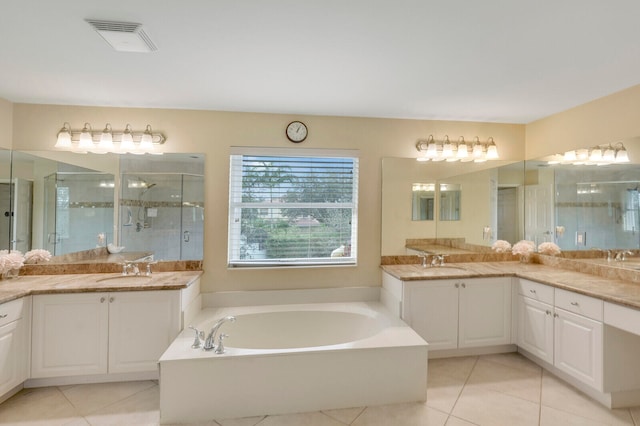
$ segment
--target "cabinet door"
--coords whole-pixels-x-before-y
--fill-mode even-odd
[[[405,283],[405,300],[403,310],[403,319],[422,337],[429,343],[429,350],[450,349],[457,349],[458,319],[458,282],[454,280],[438,280],[436,281],[418,281]]]
[[[117,373],[151,371],[157,371],[157,362],[162,354],[180,331],[181,326],[180,315],[180,291],[141,291],[134,292],[110,293],[109,303],[109,373]]]
[[[603,323],[557,308],[555,312],[554,330],[555,334],[554,364],[558,368],[579,380],[598,390],[602,391],[603,377]]]
[[[73,375],[107,374],[108,314],[107,293],[82,293],[80,294],[36,295],[33,299],[32,348],[32,378],[38,378]]]
[[[0,327],[0,396],[12,389],[26,379],[24,376],[24,368],[21,368],[21,362],[26,358],[27,354],[22,352],[23,347],[22,342],[21,329],[22,320],[18,320]]]
[[[553,364],[554,331],[553,310],[552,306],[527,297],[520,295],[518,297],[518,330],[517,345],[546,362]]]
[[[481,278],[479,279],[470,279],[462,281],[460,285],[459,326],[459,347],[462,348],[509,344],[511,340],[511,278]]]

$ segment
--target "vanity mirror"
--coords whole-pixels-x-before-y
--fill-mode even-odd
[[[11,211],[11,195],[12,191],[11,182],[11,165],[11,150],[0,149],[0,250],[8,250],[11,237],[11,227],[12,223],[10,219]]]
[[[390,158],[383,158],[382,187],[382,256],[407,254],[406,239],[457,238],[464,238],[466,243],[489,246],[498,238],[509,239],[514,242],[523,237],[523,211],[521,206],[524,182],[524,162],[497,161],[482,163],[421,163],[412,158]],[[415,220],[416,208],[414,187],[417,182],[431,184],[433,189],[434,220]]]
[[[6,241],[11,241],[11,248],[22,252],[35,248],[45,248],[56,256],[103,247],[115,252],[121,246],[124,253],[153,253],[155,260],[202,260],[203,243],[204,201],[204,154],[131,155],[62,153],[58,152],[14,152],[11,160],[12,180],[18,184],[14,192],[14,233]]]
[[[555,242],[563,251],[572,250],[585,250],[596,248],[604,250],[640,249],[640,167],[636,164],[630,163],[601,166],[595,165],[551,164],[545,159],[526,162],[527,185],[525,195],[525,234],[527,239],[540,243],[546,241]],[[630,158],[638,158],[630,154]]]

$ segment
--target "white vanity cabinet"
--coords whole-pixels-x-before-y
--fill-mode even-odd
[[[41,378],[84,375],[157,371],[157,360],[181,330],[180,291],[176,290],[94,293],[50,294],[33,296],[33,316],[31,378]]]
[[[402,318],[429,343],[429,351],[437,350],[494,346],[511,343],[511,278],[495,278],[452,279],[413,281],[402,282],[403,288]]]
[[[29,372],[29,356],[30,308],[31,296],[18,299],[0,304],[0,398],[16,387],[20,385],[27,379]]]
[[[550,364],[567,374],[597,390],[603,391],[603,304],[601,300],[520,278],[518,286],[518,333],[517,342],[518,346],[541,360]]]

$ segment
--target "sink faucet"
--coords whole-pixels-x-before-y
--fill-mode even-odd
[[[633,252],[629,251],[630,250],[627,250],[619,252],[615,255],[614,261],[625,261],[626,259],[626,255],[633,255]]]
[[[421,252],[417,254],[418,257],[422,259],[421,266],[424,268],[428,267],[428,263],[427,261],[429,254],[425,252]]]
[[[125,276],[130,275],[130,270],[133,275],[140,275],[140,272],[137,264],[130,261],[126,261],[122,264],[123,268],[122,271],[122,275]]]
[[[445,255],[439,254],[434,254],[432,259],[431,261],[431,265],[434,266],[444,266],[445,262]]]
[[[235,322],[236,318],[233,316],[226,316],[217,321],[213,326],[206,338],[203,347],[203,349],[208,351],[213,349],[216,354],[221,354],[225,352],[225,349],[223,345],[223,339],[229,336],[225,334],[218,334],[220,327],[227,321],[231,322]],[[216,338],[217,334],[219,336],[216,343]]]

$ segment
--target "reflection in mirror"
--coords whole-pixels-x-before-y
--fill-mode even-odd
[[[382,256],[407,254],[406,240],[433,239],[455,239],[477,246],[481,244],[483,252],[501,235],[513,243],[523,238],[524,232],[523,194],[524,178],[524,162],[499,161],[480,163],[422,163],[410,158],[384,158],[382,162],[382,237],[381,252]],[[414,197],[408,194],[414,182],[434,182],[438,193],[444,184],[458,192],[453,196],[444,196],[448,206],[441,205],[443,190],[440,195],[435,194],[435,210],[441,215],[433,221],[425,220],[414,220]],[[511,201],[499,194],[506,188],[510,188],[516,199]],[[504,230],[498,226],[499,214],[501,223],[510,223]]]
[[[461,185],[457,184],[440,183],[439,185],[440,203],[440,211],[439,220],[444,221],[459,221],[460,219],[461,205],[460,207],[461,199]]]
[[[11,219],[11,195],[12,191],[11,176],[10,174],[11,170],[10,164],[11,160],[11,151],[9,150],[0,149],[0,250],[8,250],[10,247],[10,242],[12,238],[11,233],[12,222]]]
[[[525,206],[527,219],[525,228],[526,238],[538,243],[548,241],[555,242],[562,250],[615,249],[640,249],[640,200],[639,196],[640,178],[640,169],[637,164],[619,164],[606,166],[561,164],[550,165],[545,161],[527,161],[527,181],[525,197]]]
[[[412,220],[415,221],[427,220],[431,221],[435,219],[435,183],[414,183],[412,186]]]
[[[46,248],[65,262],[70,258],[68,254],[99,248],[114,253],[122,245],[124,254],[153,253],[155,260],[202,260],[204,221],[204,154],[131,155],[62,153],[58,152],[26,152],[14,152],[11,167],[14,181],[24,182],[32,191],[16,189],[16,198],[23,207],[23,213],[16,216],[17,244],[22,244],[18,249],[23,252],[36,248]],[[106,261],[116,261],[120,258],[107,257]]]

